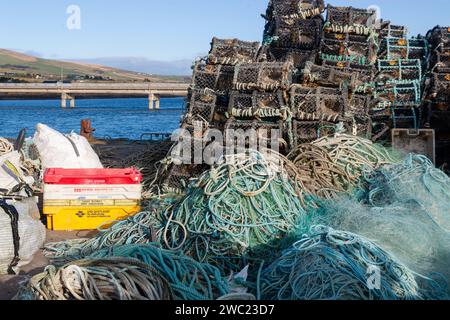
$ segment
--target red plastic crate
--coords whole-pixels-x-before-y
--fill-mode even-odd
[[[45,171],[44,178],[44,184],[71,185],[117,185],[136,184],[140,184],[142,180],[142,175],[136,168],[118,169],[72,169],[50,168]]]

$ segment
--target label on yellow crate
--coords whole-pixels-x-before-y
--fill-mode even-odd
[[[93,198],[88,200],[44,200],[44,206],[57,206],[61,207],[66,206],[74,206],[91,207],[96,206],[94,207],[105,206],[138,206],[141,202],[138,200],[126,200],[118,199],[120,200],[105,199],[99,200],[101,199],[94,200]]]
[[[114,222],[125,219],[139,212],[141,207],[138,204],[133,206],[93,206],[89,207],[81,206],[44,206],[44,214],[47,218],[47,227],[52,230],[62,231],[81,230],[93,230],[99,227],[106,228],[112,225]]]

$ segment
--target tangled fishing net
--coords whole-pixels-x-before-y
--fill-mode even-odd
[[[367,198],[370,203],[375,206],[379,206],[387,203],[406,202],[410,201],[416,203],[426,211],[437,225],[445,232],[450,233],[450,178],[443,172],[435,167],[429,159],[421,155],[410,154],[405,160],[397,164],[383,167],[365,176],[368,186]]]
[[[164,277],[152,267],[135,259],[125,258],[106,258],[104,259],[75,261],[58,269],[54,266],[48,266],[44,272],[33,277],[25,287],[21,289],[15,299],[20,300],[172,300],[171,288]]]
[[[301,188],[307,194],[316,196],[326,199],[331,199],[336,198],[339,193],[350,192],[355,188],[359,187],[360,178],[365,172],[373,170],[385,164],[392,164],[398,162],[399,159],[389,150],[366,139],[360,137],[343,134],[337,134],[335,135],[322,138],[309,144],[302,144],[297,147],[288,155],[288,159],[293,162],[297,169],[297,176],[300,177]]]
[[[337,231],[331,228],[319,225],[311,227],[309,234],[305,235],[288,249],[271,265],[262,271],[259,284],[260,297],[265,300],[361,300],[378,300],[417,299],[436,298],[434,291],[438,286],[433,280],[423,279],[429,285],[426,289],[420,286],[416,280],[416,275],[387,252],[365,238],[349,232]]]
[[[318,209],[308,212],[308,221],[304,221],[298,232],[302,234],[308,230],[310,225],[326,225],[335,229],[355,233],[367,238],[394,256],[409,268],[427,276],[441,274],[440,278],[450,279],[450,235],[442,230],[433,220],[425,209],[413,202],[398,202],[377,207],[361,203],[354,198],[344,197],[330,201],[321,201]]]

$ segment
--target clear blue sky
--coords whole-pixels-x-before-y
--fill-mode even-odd
[[[78,0],[1,0],[0,5],[0,47],[41,53],[44,57],[53,58],[139,57],[160,60],[191,59],[208,51],[212,36],[225,37],[236,37],[246,40],[261,40],[264,22],[260,15],[265,11],[268,0]],[[377,5],[381,8],[383,18],[392,20],[395,24],[407,24],[412,34],[423,33],[437,24],[446,25],[450,24],[450,0],[332,0],[333,5],[350,5],[358,7]],[[65,9],[72,4],[78,5],[81,9],[81,30],[69,31],[66,27],[67,14]]]

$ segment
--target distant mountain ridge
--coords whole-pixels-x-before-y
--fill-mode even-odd
[[[156,71],[150,72],[139,68],[139,59],[127,66],[134,66],[131,70],[127,68],[126,60],[121,60],[123,63],[112,63],[118,66],[105,66],[101,61],[108,62],[108,60],[98,59],[79,61],[66,61],[46,59],[6,49],[0,49],[0,77],[4,82],[8,79],[12,79],[20,81],[37,82],[47,80],[60,80],[63,73],[63,79],[74,80],[89,80],[132,81],[177,81],[184,82],[188,81],[188,77],[179,76],[170,73],[170,71],[163,72],[172,66],[172,63],[162,64],[155,63],[155,66],[159,65]],[[174,70],[178,68],[181,70],[185,67],[181,62],[173,64]],[[114,59],[109,61],[114,62]],[[157,74],[161,72],[161,75]]]
[[[103,58],[69,60],[70,61],[86,63],[91,63],[103,65],[107,65],[111,67],[138,72],[168,76],[190,76],[192,73],[191,65],[192,67],[193,60],[184,59],[182,60],[167,61],[151,60],[146,58],[130,57],[107,57]]]

